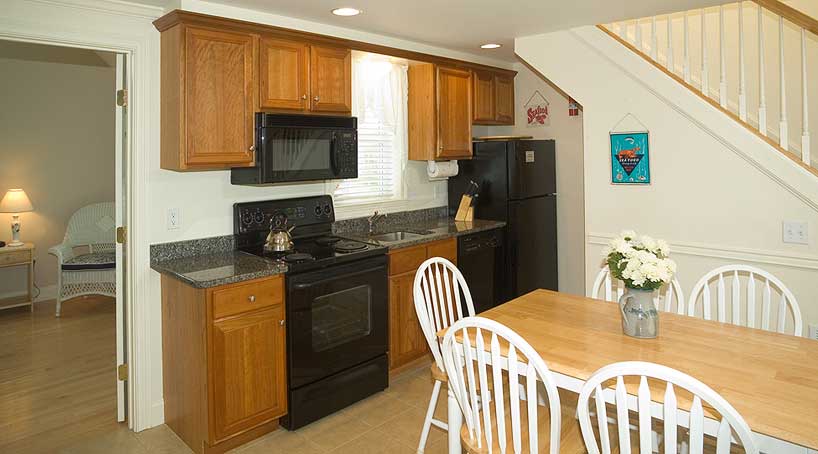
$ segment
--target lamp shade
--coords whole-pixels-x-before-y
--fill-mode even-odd
[[[26,193],[21,189],[9,189],[8,191],[0,202],[0,212],[5,213],[18,213],[32,211],[33,207]]]

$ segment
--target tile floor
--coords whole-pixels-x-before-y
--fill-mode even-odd
[[[426,366],[405,373],[392,380],[390,388],[350,407],[296,431],[291,432],[281,429],[235,449],[230,453],[251,454],[313,454],[318,453],[349,454],[410,454],[415,452],[433,383]],[[58,451],[63,454],[100,454],[104,453],[131,454],[185,454],[193,452],[166,426],[162,425],[139,433],[132,433],[122,426],[112,427],[110,431],[96,434]],[[426,453],[435,454],[446,452],[446,433],[432,426]],[[445,394],[441,394],[436,417],[445,420],[446,410]]]

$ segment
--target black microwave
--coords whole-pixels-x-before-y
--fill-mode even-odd
[[[231,173],[231,183],[238,185],[259,185],[276,183],[355,178],[358,176],[357,118],[353,117],[283,114],[256,113],[255,120],[256,166],[246,168],[232,168]]]

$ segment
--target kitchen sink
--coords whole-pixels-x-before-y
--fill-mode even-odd
[[[414,231],[398,231],[394,232],[384,233],[370,236],[370,239],[380,242],[386,243],[395,242],[420,238],[427,235],[431,234],[433,232],[426,231],[422,232]]]

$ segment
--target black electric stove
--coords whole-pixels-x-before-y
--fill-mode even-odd
[[[281,422],[287,429],[297,429],[388,387],[388,282],[386,248],[333,235],[334,210],[330,195],[304,198],[240,203],[234,204],[234,229],[237,246],[240,250],[269,259],[286,263],[289,268],[285,275],[286,287],[288,390],[289,413]],[[271,224],[293,226],[293,250],[284,252],[267,252],[264,246]]]

